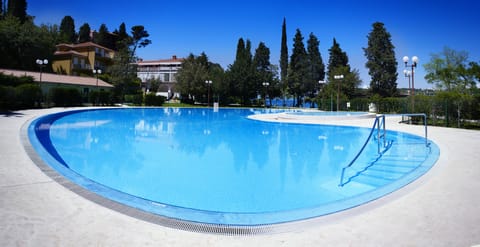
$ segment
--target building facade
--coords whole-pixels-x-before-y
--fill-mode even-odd
[[[110,49],[91,42],[84,42],[86,43],[72,44],[57,44],[57,50],[54,54],[54,60],[52,64],[53,71],[58,74],[75,75],[73,76],[86,75],[93,75],[93,69],[98,69],[105,71],[106,67],[112,64],[115,53],[114,51]]]
[[[137,77],[141,79],[142,83],[142,87],[145,91],[149,92],[153,91],[160,95],[167,97],[169,99],[176,96],[175,86],[176,82],[176,75],[182,64],[184,58],[178,58],[174,55],[171,59],[151,60],[139,60],[137,63]],[[158,88],[152,88],[152,81],[156,81],[159,83]]]

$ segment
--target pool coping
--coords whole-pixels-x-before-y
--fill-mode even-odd
[[[105,186],[80,175],[72,171],[56,158],[52,156],[36,138],[30,138],[34,133],[38,121],[46,116],[49,122],[66,115],[90,111],[93,109],[68,111],[42,116],[26,122],[22,127],[20,137],[27,154],[40,169],[55,181],[75,193],[98,204],[124,214],[153,223],[177,229],[197,232],[230,235],[248,235],[285,232],[293,230],[288,224],[293,222],[297,226],[304,220],[317,218],[360,206],[394,192],[411,183],[429,171],[434,165],[438,157],[438,147],[432,142],[435,152],[416,168],[412,170],[403,177],[388,184],[367,192],[348,197],[337,202],[332,202],[312,208],[268,213],[264,216],[241,213],[214,212],[192,209],[187,209],[171,205],[160,205],[147,199],[143,199]],[[265,222],[273,217],[278,220],[286,218],[296,218],[289,220],[283,220],[279,222],[248,224],[205,222],[224,218],[239,217],[248,217],[248,221],[263,217]],[[194,217],[191,220],[171,217],[171,215],[187,214],[186,218]],[[257,116],[260,121],[266,114],[251,115]],[[366,115],[360,115],[355,119],[363,119]],[[369,113],[367,118],[372,118]],[[41,127],[45,122],[40,122]],[[332,118],[337,119],[338,115]],[[116,110],[120,108],[110,108]]]
[[[162,242],[184,246],[228,246],[251,245],[276,246],[283,245],[291,246],[330,245],[401,245],[470,246],[480,243],[480,215],[477,207],[480,203],[477,193],[480,189],[480,184],[476,179],[480,173],[480,169],[476,162],[480,159],[480,154],[476,151],[480,138],[480,131],[434,127],[429,127],[429,135],[439,146],[442,152],[439,160],[432,170],[411,184],[392,194],[363,206],[329,216],[325,216],[320,220],[308,221],[291,232],[245,238],[193,233],[166,228],[133,218],[99,206],[87,200],[77,198],[76,194],[63,189],[57,182],[51,182],[38,169],[26,155],[18,137],[21,125],[30,118],[66,109],[29,110],[16,112],[10,116],[3,116],[0,122],[2,137],[0,144],[3,163],[0,172],[0,194],[4,200],[0,205],[0,242],[2,246],[21,245],[33,245],[39,241],[48,245],[68,245],[72,246],[99,245],[133,245],[140,243],[154,245]],[[416,126],[403,125],[392,119],[391,126],[402,131],[419,135],[424,131]],[[370,122],[354,121],[350,123],[337,123],[369,127]],[[95,221],[88,220],[93,216]]]

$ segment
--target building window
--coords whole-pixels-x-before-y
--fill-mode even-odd
[[[166,82],[170,82],[170,74],[166,73],[164,75],[164,81]]]

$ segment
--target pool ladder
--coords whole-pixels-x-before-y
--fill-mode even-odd
[[[385,119],[386,115],[377,115],[370,133],[367,139],[358,153],[350,163],[346,166],[342,168],[339,186],[342,187],[346,184],[350,182],[353,178],[358,176],[372,166],[382,157],[385,152],[389,150],[393,143],[393,141],[388,141],[386,137],[386,124]],[[377,150],[377,157],[361,170],[357,172],[353,175],[345,179],[345,171],[352,166],[363,152],[365,148],[369,142],[375,131],[377,130],[376,138],[378,147]],[[401,114],[402,118],[405,116],[411,117],[414,116],[419,116],[423,117],[424,122],[425,134],[425,145],[428,146],[427,131],[427,127],[426,114]],[[392,114],[387,116],[397,116]]]

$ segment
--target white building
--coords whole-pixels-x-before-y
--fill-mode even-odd
[[[160,86],[156,90],[159,95],[165,96],[170,99],[175,93],[176,74],[181,67],[182,61],[183,63],[183,58],[178,58],[174,55],[171,59],[151,60],[139,60],[137,63],[138,66],[137,71],[137,77],[141,79],[142,83],[142,87],[147,91],[151,91],[156,89],[150,88],[149,81],[153,79],[160,81]]]

